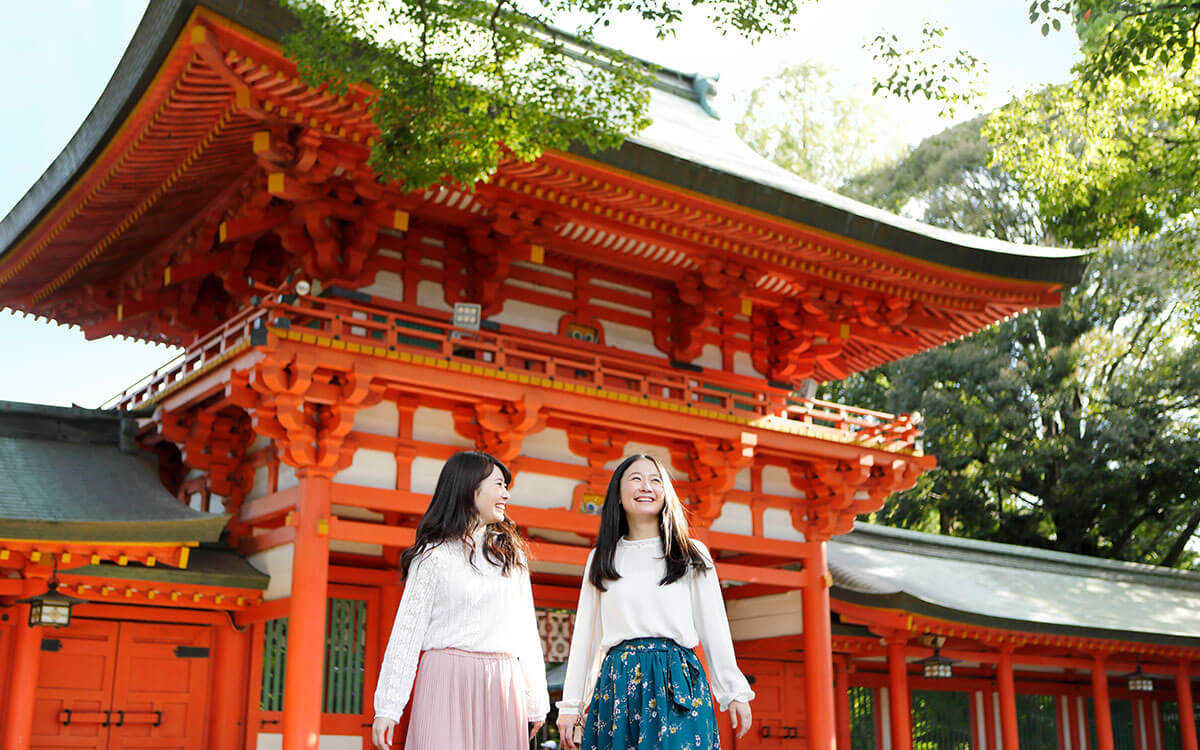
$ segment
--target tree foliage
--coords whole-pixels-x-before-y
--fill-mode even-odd
[[[833,190],[851,176],[881,164],[897,155],[901,146],[889,132],[885,116],[877,101],[842,89],[834,80],[831,69],[818,63],[806,61],[784,67],[751,92],[745,113],[736,126],[737,134],[759,153],[804,178]]]
[[[304,81],[343,93],[349,83],[369,82],[376,90],[371,107],[381,135],[371,152],[371,165],[380,176],[415,190],[444,180],[469,188],[492,173],[505,154],[532,161],[546,148],[564,148],[574,142],[596,150],[618,146],[627,135],[645,126],[652,70],[644,63],[590,42],[594,32],[618,14],[632,14],[653,25],[660,37],[671,35],[682,17],[684,4],[651,0],[546,0],[518,3],[502,0],[294,0],[289,4],[300,20],[300,29],[284,39],[284,50],[297,61]],[[717,28],[751,37],[787,28],[800,0],[767,0],[751,3],[734,0],[694,0],[685,5],[705,14]],[[570,16],[584,19],[571,35],[555,29],[553,19]]]
[[[926,449],[939,457],[940,467],[924,476],[915,489],[893,496],[876,518],[883,523],[951,534],[1166,565],[1191,564],[1196,556],[1185,547],[1200,523],[1200,340],[1181,313],[1188,297],[1163,257],[1172,251],[1161,235],[1110,244],[1095,254],[1080,285],[1065,292],[1061,307],[1029,313],[958,342],[826,387],[829,398],[897,412],[920,411],[926,419]],[[1039,216],[1015,180],[988,163],[992,156],[975,120],[928,139],[892,170],[881,170],[852,183],[862,197],[889,208],[905,207],[926,221],[1008,239],[1036,241],[1043,229]]]
[[[1116,0],[1081,0],[1057,3],[1037,2],[1030,6],[1031,20],[1045,24],[1069,21],[1080,38],[1082,56],[1071,81],[1019,99],[991,116],[985,132],[995,148],[995,161],[1030,190],[1039,203],[1042,214],[1064,240],[1083,247],[1111,239],[1151,234],[1200,207],[1200,79],[1193,62],[1200,42],[1200,5],[1192,3]]]

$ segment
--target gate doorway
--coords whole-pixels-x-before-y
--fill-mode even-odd
[[[42,642],[31,746],[35,750],[201,750],[205,746],[211,631],[208,627],[76,619],[67,629],[46,633]]]

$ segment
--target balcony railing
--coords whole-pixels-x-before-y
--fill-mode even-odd
[[[423,314],[364,295],[342,292],[319,297],[272,294],[207,334],[182,354],[115,396],[104,406],[128,410],[146,406],[253,345],[270,327],[334,342],[338,347],[374,354],[404,353],[412,361],[435,360],[502,371],[614,394],[626,401],[674,405],[737,418],[754,426],[896,451],[919,451],[920,415],[892,415],[818,400],[798,398],[759,379],[701,368],[681,368],[650,357],[579,342],[563,343],[548,336],[459,328],[434,314]]]

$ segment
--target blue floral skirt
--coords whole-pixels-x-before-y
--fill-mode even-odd
[[[665,638],[640,638],[625,641],[611,648],[603,660],[599,677],[589,706],[582,746],[583,750],[720,750],[720,741],[708,682],[698,659],[693,651]]]

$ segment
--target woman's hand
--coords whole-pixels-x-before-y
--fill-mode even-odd
[[[729,705],[728,710],[729,710],[732,727],[735,731],[737,739],[743,737],[749,730],[752,724],[752,713],[748,703],[741,701],[732,701]]]
[[[544,720],[537,720],[539,721],[530,722],[530,740],[533,740],[537,733],[544,725]]]
[[[396,722],[390,719],[382,717],[376,717],[372,724],[372,739],[374,746],[380,750],[389,750],[391,744],[393,739],[393,734]]]
[[[564,714],[560,712],[556,724],[559,733],[560,741],[559,739],[560,747],[566,750],[576,750],[576,746],[573,741],[573,728],[577,720],[578,714]]]

